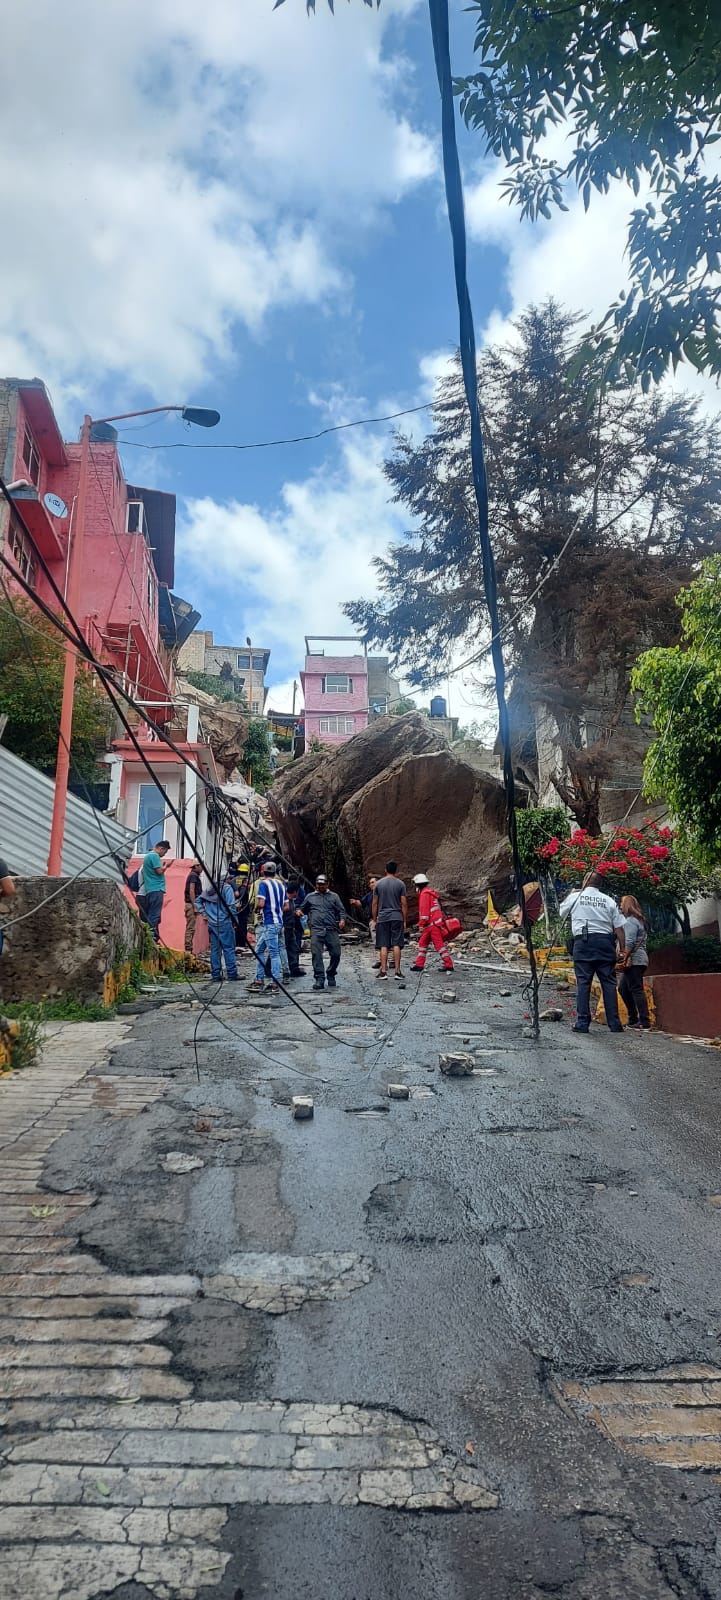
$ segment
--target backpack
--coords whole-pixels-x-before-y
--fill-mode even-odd
[[[137,867],[126,879],[127,886],[136,896],[141,890],[142,881],[141,874],[141,869]]]

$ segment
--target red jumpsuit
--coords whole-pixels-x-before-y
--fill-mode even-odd
[[[441,957],[444,970],[453,970],[453,963],[445,941],[443,929],[445,920],[437,892],[428,885],[419,890],[419,922],[421,930],[417,957],[412,970],[424,970],[427,950],[431,944]]]

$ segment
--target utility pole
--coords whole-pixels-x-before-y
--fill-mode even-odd
[[[253,666],[252,643],[251,638],[247,636],[246,643],[249,649],[249,711],[252,717],[253,711]]]

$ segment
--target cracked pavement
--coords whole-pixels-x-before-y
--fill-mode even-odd
[[[718,1053],[653,1035],[573,1037],[566,1023],[547,1023],[537,1046],[522,1037],[525,1009],[517,977],[459,968],[452,1011],[441,1001],[444,979],[431,970],[404,990],[375,984],[369,951],[345,951],[335,994],[312,995],[309,979],[292,990],[328,1033],[320,1033],[286,1000],[272,1008],[228,985],[198,1025],[198,1082],[191,1039],[199,1011],[183,991],[123,1022],[53,1026],[40,1065],[0,1086],[0,1540],[0,1600],[250,1600],[394,1600],[405,1591],[435,1599],[721,1600],[721,1284],[718,1235],[721,1152]],[[477,1071],[458,1080],[439,1074],[439,1055],[451,1048],[471,1052]],[[313,1121],[292,1121],[292,1095],[313,1095]],[[409,1100],[387,1100],[389,1082],[409,1085]]]

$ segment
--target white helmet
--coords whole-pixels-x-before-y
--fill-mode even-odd
[[[415,886],[421,887],[428,884],[429,880],[425,874],[421,873],[415,875],[412,881]]]

